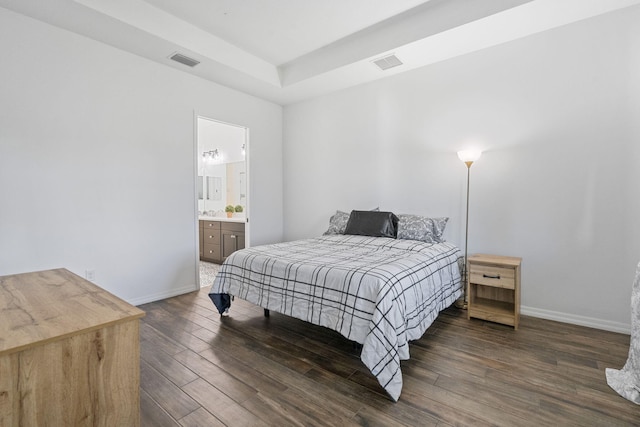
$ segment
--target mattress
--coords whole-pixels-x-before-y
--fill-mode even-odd
[[[320,237],[248,248],[232,253],[222,265],[210,291],[210,296],[221,313],[229,308],[231,295],[248,301],[264,308],[329,328],[362,345],[361,359],[393,400],[398,401],[402,387],[401,360],[409,359],[409,341],[419,339],[440,313],[463,294],[459,266],[460,250],[451,243],[428,243],[412,240],[350,235],[330,235]]]

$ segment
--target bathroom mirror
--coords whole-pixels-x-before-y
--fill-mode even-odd
[[[243,217],[246,212],[247,201],[246,162],[246,129],[241,127],[228,124],[198,116],[197,121],[197,187],[199,216],[214,217],[226,217],[225,210],[226,205],[242,206],[242,212],[234,213],[234,217]]]

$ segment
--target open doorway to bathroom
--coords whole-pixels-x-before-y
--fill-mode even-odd
[[[249,174],[248,160],[249,156],[249,133],[246,127],[226,123],[210,118],[196,115],[196,171],[197,227],[199,239],[198,275],[200,288],[211,286],[220,266],[230,254],[247,246],[249,231]]]

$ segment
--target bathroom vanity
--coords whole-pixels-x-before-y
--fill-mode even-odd
[[[228,218],[201,216],[199,219],[199,238],[200,260],[217,263],[221,263],[232,253],[245,247],[245,228],[246,218]]]

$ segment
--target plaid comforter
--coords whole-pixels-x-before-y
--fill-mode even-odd
[[[233,253],[222,266],[209,293],[221,312],[227,307],[220,307],[220,294],[230,294],[271,310],[335,330],[347,338],[363,345],[361,359],[391,397],[397,402],[403,387],[399,361],[409,359],[409,341],[419,339],[441,311],[453,303],[462,293],[460,273],[457,261],[460,255],[459,249],[450,243],[428,244],[419,241],[349,235],[333,235],[322,237],[248,248]]]

